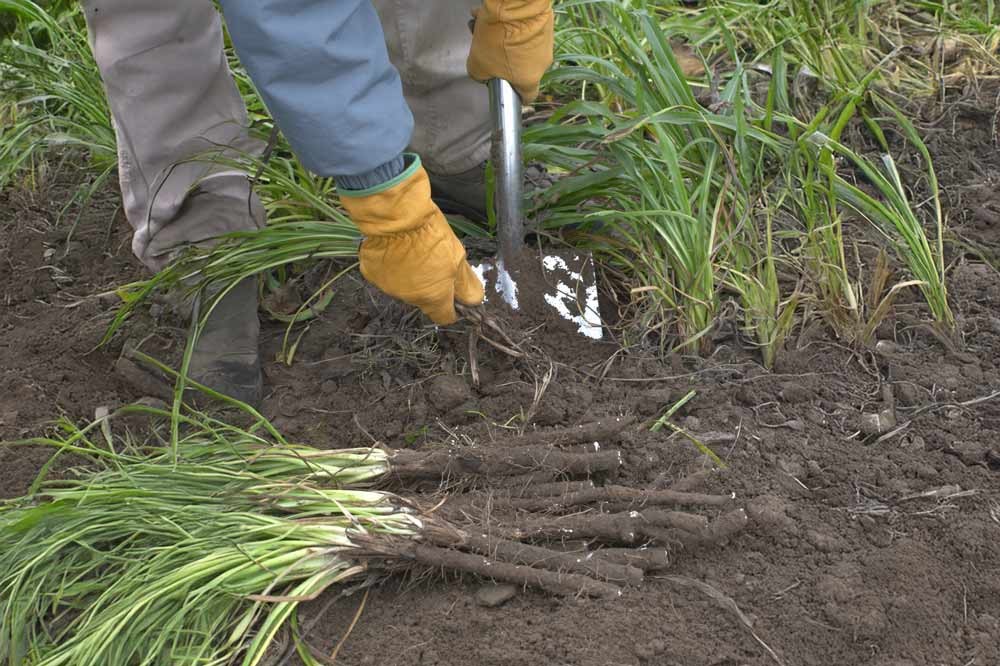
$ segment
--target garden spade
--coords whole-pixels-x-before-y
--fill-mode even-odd
[[[513,311],[528,318],[553,322],[592,339],[602,339],[603,331],[599,311],[595,269],[591,253],[574,250],[545,251],[539,256],[525,248],[523,198],[523,170],[521,136],[522,101],[510,83],[502,79],[493,79],[488,83],[493,126],[492,143],[492,160],[494,171],[494,193],[499,251],[498,256],[473,267],[485,285],[487,304],[501,301]]]

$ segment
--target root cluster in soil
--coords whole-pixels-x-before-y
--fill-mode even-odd
[[[458,570],[525,587],[536,587],[557,595],[612,597],[622,595],[622,587],[642,584],[645,573],[669,568],[671,552],[678,549],[719,546],[738,533],[749,523],[745,509],[736,506],[735,496],[696,493],[670,488],[648,489],[609,483],[622,464],[622,452],[606,442],[625,437],[633,419],[611,418],[573,427],[540,431],[516,437],[487,449],[466,445],[427,451],[392,451],[389,457],[393,479],[405,489],[407,482],[435,480],[451,488],[431,511],[422,512],[424,525],[418,541],[392,537],[358,537],[364,556],[400,560],[433,568]],[[471,488],[468,492],[456,492],[456,480]],[[713,518],[695,511],[699,508],[719,514]]]

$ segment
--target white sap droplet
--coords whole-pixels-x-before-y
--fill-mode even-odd
[[[503,299],[512,309],[517,310],[519,309],[517,294],[518,289],[516,283],[511,275],[506,269],[501,259],[497,264],[498,274],[496,289],[501,295]]]
[[[585,302],[582,313],[575,315],[568,305],[572,303],[577,311],[576,292],[560,280],[555,286],[555,292],[544,294],[544,300],[564,318],[578,325],[578,331],[582,334],[593,339],[603,339],[603,333],[599,313],[599,304],[597,288],[596,284],[587,285],[585,292]],[[565,260],[560,256],[547,255],[542,258],[543,266],[550,271],[561,270],[573,280],[580,282],[584,279],[580,272],[571,271]],[[579,261],[579,257],[574,257],[574,261]]]
[[[486,274],[490,268],[485,264],[478,264],[470,266],[478,278],[481,284],[485,287],[486,285]]]
[[[515,310],[519,308],[517,293],[517,285],[510,273],[504,267],[501,260],[494,263],[490,261],[470,266],[485,289],[489,281],[489,275],[496,269],[497,275],[494,287],[495,292],[499,294],[505,303]],[[489,301],[489,293],[486,293],[486,300]]]

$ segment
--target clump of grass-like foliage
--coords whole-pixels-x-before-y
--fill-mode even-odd
[[[911,99],[938,95],[957,56],[970,76],[996,63],[995,48],[1000,39],[991,2],[949,3],[929,0],[911,8],[895,2],[773,0],[767,3],[709,0],[700,3],[593,0],[557,1],[557,64],[544,83],[550,99],[539,103],[526,134],[526,156],[547,166],[556,183],[535,195],[528,208],[545,234],[574,229],[624,284],[625,343],[654,343],[663,348],[711,349],[716,324],[728,311],[738,313],[745,336],[759,346],[766,366],[771,364],[804,311],[821,313],[839,337],[864,344],[900,289],[919,288],[931,317],[945,333],[953,327],[943,264],[944,223],[933,166],[918,129],[902,109]],[[17,122],[0,136],[0,185],[31,173],[45,147],[68,142],[85,148],[102,176],[113,166],[113,137],[78,9],[51,16],[28,0],[2,0],[0,8],[17,13],[18,27],[2,47],[7,64],[2,113]],[[278,267],[292,265],[292,273],[318,258],[353,256],[358,233],[332,201],[333,182],[305,173],[280,139],[266,166],[248,157],[245,164],[270,214],[267,229],[225,241],[211,251],[194,250],[152,282],[126,286],[120,321],[151,289],[239,279],[266,272],[272,284]],[[906,270],[895,286],[868,283],[847,266],[857,243],[883,244]],[[271,124],[252,85],[233,58],[233,67],[258,129],[266,132]],[[877,232],[860,239],[845,233],[845,227]],[[462,232],[483,234],[471,225],[455,221]],[[900,150],[909,151],[906,170],[900,169]]]
[[[46,442],[89,459],[92,466],[63,481],[48,481],[41,489],[42,503],[24,501],[0,507],[0,662],[11,664],[90,664],[229,663],[238,654],[245,665],[258,662],[279,628],[295,609],[296,602],[365,571],[365,564],[345,555],[353,547],[352,534],[413,534],[421,522],[388,494],[360,489],[387,471],[386,454],[374,449],[325,452],[287,445],[272,448],[256,434],[207,420],[172,447],[100,439],[100,429],[78,430],[64,423],[64,437]]]
[[[367,583],[387,567],[407,563],[466,572],[564,595],[618,598],[625,587],[641,584],[645,571],[669,566],[668,549],[718,544],[745,527],[747,514],[739,507],[714,519],[659,507],[733,505],[734,496],[600,485],[590,477],[605,478],[623,464],[620,452],[594,443],[617,435],[628,424],[621,418],[517,437],[494,449],[447,444],[420,451],[374,447],[328,450],[290,443],[253,409],[237,403],[251,426],[239,427],[185,407],[178,400],[173,410],[132,404],[81,428],[63,420],[54,435],[1,445],[46,445],[56,452],[24,497],[0,502],[0,664],[40,666],[132,666],[148,664],[259,664],[284,626],[295,627],[298,604],[350,582]],[[375,487],[393,481],[403,494],[410,485],[450,488],[447,494],[433,496],[434,512],[420,509],[418,490],[410,499]],[[488,515],[475,518],[477,503],[461,496],[463,488],[490,482]],[[46,478],[56,459],[71,453],[83,461],[57,478]],[[583,541],[574,552],[545,545],[564,542],[568,533]],[[317,663],[296,636],[300,656],[308,664]]]

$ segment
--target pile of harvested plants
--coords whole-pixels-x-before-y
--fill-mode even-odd
[[[717,543],[742,528],[747,518],[730,497],[665,490],[643,490],[611,484],[621,455],[605,443],[616,440],[628,423],[622,418],[526,436],[488,447],[451,442],[419,451],[398,451],[377,447],[325,450],[288,443],[265,420],[241,429],[193,411],[182,413],[179,434],[158,439],[156,426],[144,441],[116,433],[138,413],[169,424],[170,412],[135,404],[82,429],[64,423],[59,437],[37,441],[87,461],[56,478],[40,478],[27,496],[0,505],[0,663],[79,666],[158,664],[259,664],[285,623],[295,626],[296,606],[337,585],[369,583],[377,573],[405,565],[450,569],[566,595],[618,597],[627,586],[640,584],[646,571],[666,567],[673,547]],[[713,521],[675,508],[687,505],[710,508],[718,517]]]

